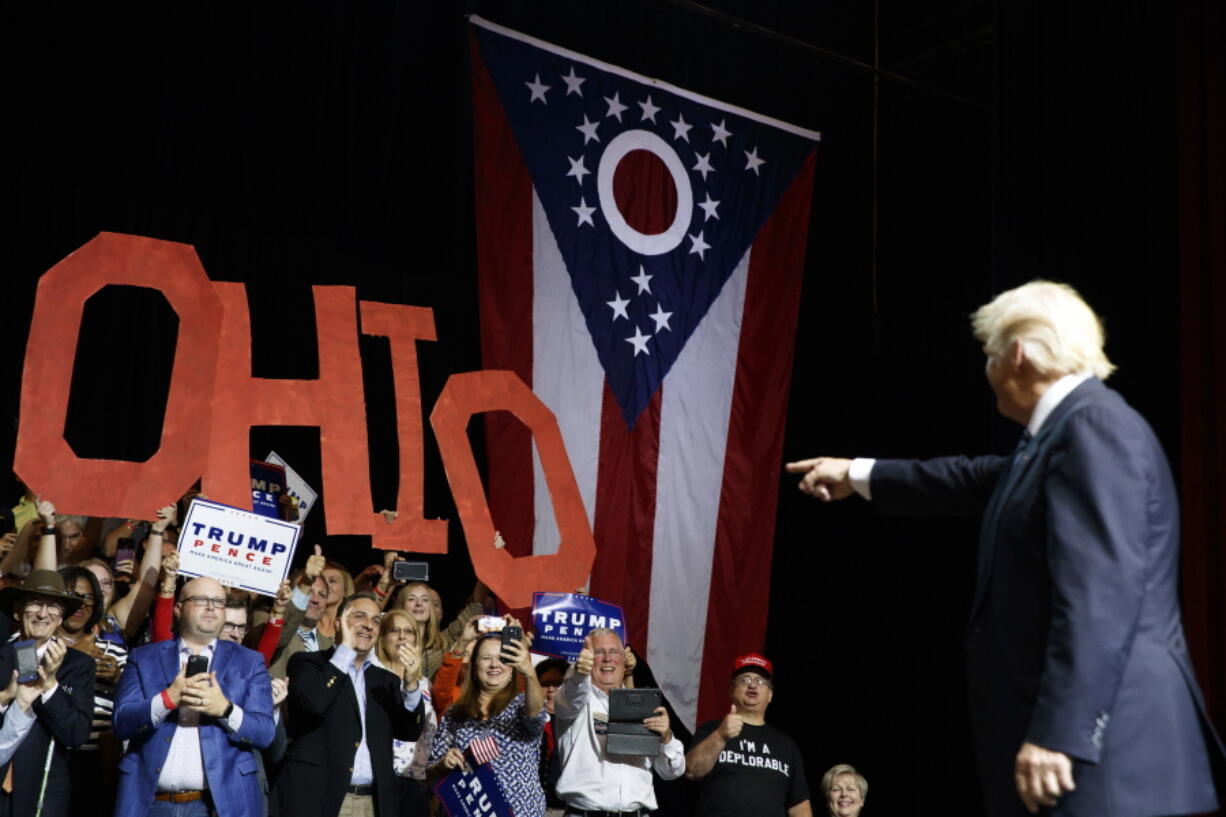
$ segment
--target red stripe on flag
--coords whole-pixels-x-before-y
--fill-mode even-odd
[[[598,550],[592,573],[591,596],[621,605],[626,615],[627,639],[639,654],[645,654],[649,606],[656,497],[656,474],[659,446],[660,410],[662,389],[658,390],[631,430],[627,429],[617,402],[606,382],[604,389],[594,529]]]
[[[755,240],[751,252],[729,428],[709,597],[697,723],[717,718],[726,711],[731,663],[737,655],[762,648],[766,630],[777,499],[799,303],[809,220],[815,152],[807,160]]]
[[[531,387],[533,381],[532,296],[533,269],[532,248],[532,183],[491,78],[481,58],[476,37],[470,33],[472,59],[475,209],[482,358],[484,369],[511,369]],[[516,556],[531,555],[534,524],[532,442],[528,429],[507,412],[494,412],[484,416],[488,467],[487,497],[495,525],[507,543],[508,551]]]
[[[488,736],[480,738],[475,738],[468,744],[467,751],[474,765],[482,765],[491,762],[499,756],[500,752],[494,737]]]

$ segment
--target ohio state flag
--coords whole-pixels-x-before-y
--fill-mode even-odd
[[[640,76],[472,17],[475,182],[483,365],[515,371],[556,414],[598,546],[589,593],[624,607],[630,645],[646,657],[662,690],[687,726],[724,711],[730,661],[739,654],[761,648],[765,633],[776,502],[818,134]],[[545,481],[526,430],[509,416],[487,417],[490,509],[513,554],[555,553],[559,542]],[[579,588],[543,587],[539,591],[573,592]]]

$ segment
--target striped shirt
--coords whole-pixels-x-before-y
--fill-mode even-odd
[[[115,683],[98,678],[95,679],[94,709],[89,740],[79,748],[86,750],[97,749],[99,733],[111,731],[114,697],[118,679],[118,674]],[[95,648],[102,655],[114,657],[117,661],[120,672],[125,668],[128,652],[126,647],[100,634],[94,637]]]

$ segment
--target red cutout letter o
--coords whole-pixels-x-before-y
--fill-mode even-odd
[[[531,607],[533,591],[557,591],[570,592],[586,583],[595,555],[595,543],[555,416],[513,372],[507,371],[482,371],[451,375],[437,402],[430,417],[453,496],[460,515],[475,573],[509,608]],[[529,428],[534,438],[548,486],[561,539],[557,554],[516,558],[493,546],[495,529],[467,434],[468,423],[473,414],[507,409]]]
[[[103,517],[151,518],[156,508],[175,502],[203,472],[210,427],[210,407],[216,363],[221,306],[194,249],[189,245],[104,231],[46,272],[39,281],[23,369],[20,417],[13,469],[32,491],[53,501],[62,512]],[[129,285],[156,289],[162,293],[181,319],[160,446],[147,462],[78,458],[63,436],[75,354],[84,303],[106,285]]]

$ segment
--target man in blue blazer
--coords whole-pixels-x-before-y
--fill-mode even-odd
[[[1205,711],[1184,641],[1178,599],[1179,516],[1174,483],[1164,453],[1146,421],[1101,381],[1114,369],[1102,351],[1103,335],[1098,318],[1071,287],[1038,281],[1000,295],[975,313],[972,324],[988,358],[986,373],[1001,413],[1027,428],[1017,452],[1012,457],[942,458],[924,461],[820,458],[788,464],[789,471],[804,474],[800,489],[826,501],[859,493],[889,513],[981,517],[977,580],[966,643],[969,700],[981,781],[988,813],[994,817],[1040,811],[1067,817],[1149,817],[1209,812],[1218,807],[1209,759],[1223,752]]]
[[[268,746],[274,735],[270,681],[261,654],[219,637],[224,622],[225,588],[210,578],[197,578],[184,585],[175,608],[179,623],[179,638],[138,648],[130,654],[116,694],[114,717],[115,736],[132,742],[119,765],[120,777],[116,817],[138,817],[171,813],[203,817],[261,817],[264,807],[253,751]],[[185,676],[190,655],[204,655],[209,659],[207,672]]]

